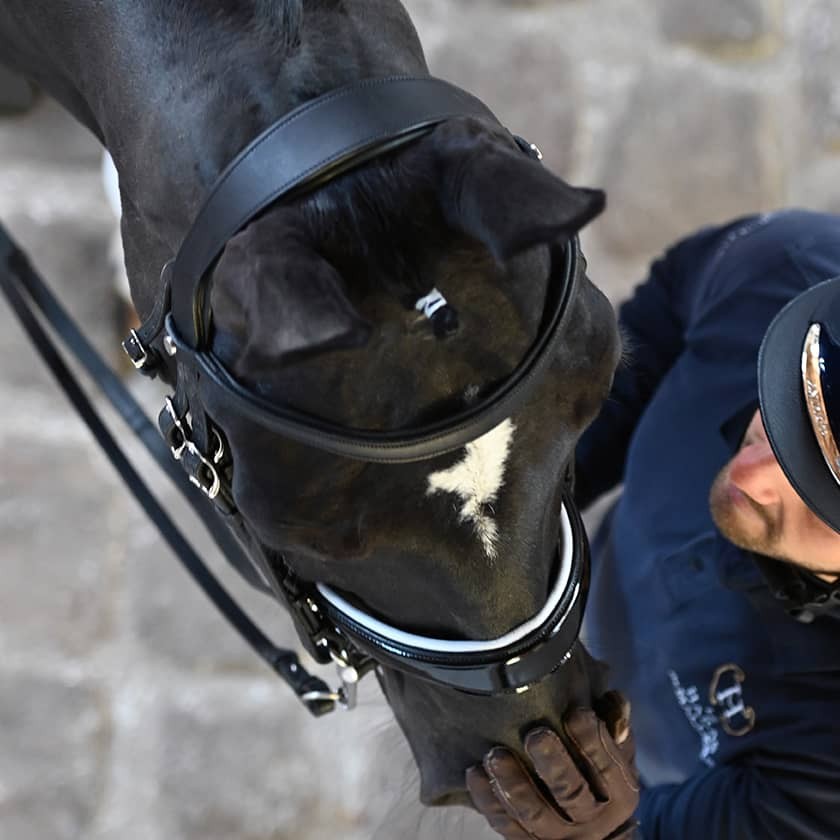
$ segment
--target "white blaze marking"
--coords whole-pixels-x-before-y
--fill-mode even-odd
[[[498,528],[492,517],[492,505],[496,500],[504,479],[505,464],[509,454],[515,427],[512,421],[508,419],[478,439],[466,445],[466,454],[463,460],[448,469],[431,474],[428,478],[427,496],[442,492],[456,493],[463,502],[459,512],[459,521],[471,523],[488,557],[495,560],[497,548]]]

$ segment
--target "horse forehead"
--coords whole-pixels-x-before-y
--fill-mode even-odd
[[[498,536],[498,527],[495,521],[493,505],[496,501],[504,482],[505,471],[516,427],[511,420],[507,419],[486,434],[467,445],[462,459],[448,469],[431,473],[427,478],[427,496],[444,492],[456,495],[460,500],[459,521],[471,525],[486,555],[495,559]]]

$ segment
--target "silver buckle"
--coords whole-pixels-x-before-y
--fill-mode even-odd
[[[139,370],[145,366],[148,360],[148,354],[145,348],[135,330],[131,328],[130,333],[130,338],[141,353],[141,358],[135,358],[128,350],[126,346],[127,342],[123,343],[123,348],[135,368]]]
[[[349,711],[357,707],[357,692],[360,676],[356,668],[351,665],[346,658],[330,650],[330,655],[336,665],[338,676],[342,685],[334,691],[329,692],[317,691],[306,692],[300,697],[305,702],[325,701],[332,702],[344,710]]]
[[[165,397],[165,407],[176,428],[182,434],[182,442],[179,447],[170,446],[171,453],[175,460],[180,460],[189,440],[187,433],[175,409],[170,397]]]
[[[221,485],[218,473],[213,465],[199,450],[191,440],[186,440],[185,445],[189,453],[197,457],[210,477],[209,483],[205,484],[188,470],[188,475],[190,482],[200,489],[210,500],[216,499],[220,491]]]
[[[213,463],[218,464],[223,460],[225,453],[224,443],[219,432],[214,427],[211,431],[216,443],[216,449],[212,457]]]

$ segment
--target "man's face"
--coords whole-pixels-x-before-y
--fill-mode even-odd
[[[832,582],[840,571],[840,536],[811,511],[789,483],[770,446],[759,411],[755,412],[738,451],[715,479],[710,492],[710,506],[713,519],[723,535],[740,548],[801,566]]]

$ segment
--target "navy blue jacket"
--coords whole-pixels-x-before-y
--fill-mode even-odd
[[[773,316],[800,291],[840,273],[840,217],[799,211],[784,211],[705,230],[670,249],[619,313],[629,356],[616,375],[612,395],[578,447],[579,492],[585,502],[624,482],[624,491],[593,540],[593,583],[584,636],[592,652],[612,665],[611,683],[631,699],[639,768],[645,785],[638,814],[644,838],[667,840],[787,840],[840,838],[840,618],[825,615],[807,626],[788,616],[776,601],[750,556],[718,534],[709,513],[708,496],[712,481],[737,448],[757,404],[756,363],[759,344]]]

